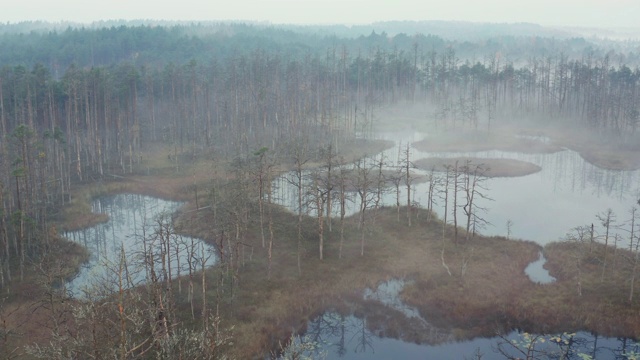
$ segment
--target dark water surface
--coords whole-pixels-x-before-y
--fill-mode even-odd
[[[308,351],[306,355],[317,358],[355,360],[360,359],[435,359],[446,360],[479,359],[478,355],[487,360],[514,358],[526,358],[520,351],[526,352],[532,342],[535,356],[531,359],[600,359],[604,360],[623,359],[635,359],[640,353],[640,346],[634,341],[627,339],[606,338],[585,332],[559,334],[539,335],[514,331],[502,337],[480,338],[464,341],[448,341],[436,344],[418,344],[391,338],[381,337],[367,328],[367,319],[356,317],[352,315],[346,316],[333,312],[329,312],[309,322],[307,331],[301,340],[318,345],[315,351]]]
[[[335,312],[327,312],[309,321],[306,333],[295,340],[298,347],[302,341],[315,349],[306,351],[305,355],[315,359],[319,358],[356,360],[361,359],[440,359],[444,360],[479,359],[492,360],[512,358],[526,358],[525,354],[531,349],[531,359],[637,359],[640,354],[640,344],[630,339],[607,338],[586,332],[551,334],[531,334],[514,330],[502,336],[487,337],[461,341],[456,341],[453,333],[449,330],[431,325],[428,320],[421,317],[417,310],[403,303],[398,295],[405,283],[401,280],[392,280],[382,283],[375,289],[366,289],[364,295],[365,300],[373,300],[389,307],[389,311],[398,311],[411,320],[409,329],[403,329],[406,334],[400,334],[400,339],[381,336],[385,333],[384,325],[371,323],[366,316],[345,315]],[[419,334],[420,343],[403,339],[407,333]]]

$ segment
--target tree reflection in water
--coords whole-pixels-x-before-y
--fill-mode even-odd
[[[82,266],[78,275],[65,285],[76,296],[82,297],[84,292],[105,284],[113,284],[113,272],[114,264],[118,264],[124,251],[126,266],[131,287],[144,283],[148,277],[145,265],[148,255],[160,264],[159,251],[167,251],[165,260],[169,270],[167,276],[175,277],[202,269],[200,261],[204,262],[206,267],[213,265],[217,259],[213,248],[205,243],[206,256],[202,259],[196,255],[200,252],[202,240],[178,235],[172,226],[172,216],[178,209],[181,203],[135,194],[120,194],[98,198],[92,203],[92,213],[108,214],[108,221],[85,229],[64,233],[65,237],[86,247],[90,254],[90,260]],[[167,241],[167,250],[159,245],[163,231]],[[160,230],[160,224],[164,224],[168,227]],[[152,250],[151,244],[156,244]]]
[[[450,341],[438,344],[417,344],[396,339],[380,337],[374,332],[367,328],[367,321],[352,315],[347,316],[333,312],[328,312],[309,322],[307,341],[319,341],[313,351],[307,352],[306,356],[315,359],[319,358],[355,360],[360,359],[439,359],[443,360],[476,359],[488,360],[511,359],[544,360],[549,359],[582,360],[587,359],[608,360],[635,359],[640,358],[640,345],[632,339],[620,338],[609,338],[585,332],[544,335],[513,331],[507,334],[490,338],[479,338],[463,341]]]
[[[358,310],[358,316],[329,311],[309,321],[304,338],[298,337],[297,343],[306,341],[313,345],[306,348],[305,356],[315,359],[321,358],[338,359],[388,359],[395,358],[418,359],[481,359],[485,360],[512,359],[598,359],[611,360],[640,358],[640,345],[632,339],[620,338],[609,338],[585,332],[554,334],[535,334],[519,331],[514,331],[498,336],[460,341],[455,341],[451,330],[439,328],[432,325],[412,308],[403,303],[397,296],[406,282],[395,279],[380,284],[375,290],[367,289],[364,295],[364,309]],[[400,332],[389,331],[392,324],[401,328]]]

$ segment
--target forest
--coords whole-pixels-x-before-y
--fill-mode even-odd
[[[607,151],[637,154],[640,122],[640,42],[586,38],[526,24],[475,29],[472,25],[404,23],[383,23],[360,27],[322,26],[314,27],[235,23],[108,22],[89,25],[33,23],[0,24],[0,312],[0,356],[7,358],[252,358],[273,354],[298,358],[277,347],[303,319],[323,310],[336,298],[353,297],[352,290],[331,288],[321,275],[334,276],[351,266],[371,266],[386,247],[384,238],[393,234],[433,233],[433,272],[445,272],[461,287],[473,292],[467,264],[491,256],[469,245],[482,232],[483,210],[473,201],[482,195],[486,169],[463,158],[446,166],[446,171],[419,178],[407,143],[393,172],[374,154],[391,146],[374,135],[386,109],[403,109],[418,116],[419,125],[454,133],[472,134],[465,142],[501,136],[503,128],[557,129],[580,151],[609,146]],[[64,285],[89,255],[62,235],[106,220],[91,214],[90,202],[101,195],[135,192],[186,202],[176,216],[150,220],[160,226],[153,234],[163,250],[149,250],[148,258],[162,258],[162,268],[146,259],[147,279],[143,285],[123,282],[124,258],[112,271],[121,273],[115,290],[74,297]],[[559,248],[575,257],[586,280],[589,267],[624,278],[624,300],[606,300],[617,314],[629,314],[640,307],[633,294],[638,256],[636,213],[624,225],[630,250],[610,249],[611,214],[601,218],[602,254],[594,255],[594,227],[579,229],[581,250]],[[179,289],[165,269],[165,256],[171,259],[170,241],[180,233],[200,238],[215,247],[218,264],[209,269],[189,263],[188,290]],[[537,255],[537,248],[526,242],[507,245],[493,238],[486,243],[503,248],[523,267]],[[293,308],[291,314],[259,315],[266,302],[241,298],[253,290]],[[282,294],[300,281],[318,283],[310,292],[323,295],[298,303]],[[289,213],[278,203],[274,181],[284,175],[296,203]],[[420,294],[445,280],[420,280],[402,296],[419,308]],[[412,185],[421,181],[429,184],[428,203],[424,208],[412,201]],[[35,334],[38,343],[29,342],[27,311],[37,315],[46,326]],[[521,326],[531,320],[504,309],[505,326]],[[638,337],[640,329],[627,322],[618,336]],[[628,169],[636,166],[631,155],[631,165],[604,161],[606,169]],[[393,206],[381,205],[381,192],[393,193]],[[571,319],[573,326],[595,330],[593,323]],[[354,269],[364,280],[357,287],[379,281]],[[357,215],[346,215],[345,203],[351,201]],[[444,207],[443,215],[434,215],[434,206]],[[626,258],[616,266],[616,255]],[[547,252],[551,267],[558,266]]]

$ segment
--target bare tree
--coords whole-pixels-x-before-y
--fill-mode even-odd
[[[458,191],[460,190],[461,184],[459,184],[460,172],[459,165],[458,167],[459,162],[457,159],[451,169],[452,173],[451,178],[453,182],[453,190],[452,188],[453,195],[452,214],[453,218],[454,234],[454,241],[457,245],[458,241],[458,226],[457,219],[458,205],[457,201],[458,197]]]
[[[408,226],[411,227],[411,214],[412,210],[411,193],[411,187],[413,180],[411,173],[411,169],[416,167],[410,159],[411,155],[411,149],[410,144],[407,144],[405,149],[403,153],[402,165],[404,169],[405,174],[405,178],[404,178],[407,191],[407,214]]]
[[[323,261],[324,253],[324,208],[326,203],[328,202],[329,190],[324,187],[320,178],[321,176],[318,171],[314,171],[312,175],[313,181],[313,185],[311,191],[311,201],[315,207],[317,218],[317,229],[319,245],[319,259]]]
[[[19,336],[20,328],[23,324],[23,322],[13,320],[14,315],[18,314],[23,305],[19,305],[10,310],[6,308],[6,298],[0,298],[0,357],[9,360],[15,359],[21,356],[22,352],[20,348],[16,346],[11,346],[10,339],[16,336]]]
[[[427,178],[428,182],[427,207],[428,212],[427,217],[427,222],[431,221],[433,214],[433,210],[435,202],[435,196],[437,188],[440,183],[440,178],[435,175],[435,168],[432,167]]]
[[[298,215],[297,230],[297,263],[299,276],[301,273],[302,234],[303,208],[303,199],[305,174],[304,169],[305,165],[309,160],[308,156],[303,147],[298,145],[294,148],[293,159],[294,166],[292,178],[287,177],[287,181],[297,189],[297,211]]]
[[[326,220],[329,232],[332,232],[331,218],[333,207],[332,200],[333,202],[333,190],[335,186],[335,178],[334,169],[337,164],[337,155],[334,148],[333,143],[329,143],[326,147],[321,149],[321,154],[324,159],[323,165],[326,170],[326,177],[322,177],[322,186],[326,192]]]
[[[574,251],[571,254],[571,258],[569,263],[573,265],[575,273],[574,277],[578,296],[582,296],[582,263],[590,245],[590,226],[578,226],[565,236],[566,241],[572,243]]]
[[[343,166],[340,166],[338,172],[339,199],[340,211],[340,233],[339,256],[341,260],[342,255],[344,240],[345,214],[346,216],[346,204],[348,199],[347,194],[348,186],[352,183],[348,180],[353,173],[353,169],[348,169]]]
[[[267,183],[269,184],[268,191],[268,227],[269,231],[268,254],[268,271],[267,276],[269,280],[271,278],[272,260],[273,248],[274,238],[273,215],[272,192],[271,181],[272,183],[272,176],[271,171],[267,171]]]
[[[473,166],[469,160],[463,169],[464,174],[463,185],[463,190],[466,196],[466,202],[463,206],[463,210],[467,218],[466,225],[466,241],[469,241],[471,235],[475,236],[477,226],[481,226],[485,224],[486,220],[479,216],[478,212],[486,210],[485,208],[478,206],[476,197],[488,200],[490,200],[482,190],[486,190],[483,183],[487,178],[483,175],[488,169],[481,164]]]
[[[445,255],[446,241],[445,243],[446,235],[447,218],[449,198],[450,174],[450,170],[451,168],[448,164],[445,168],[445,176],[443,186],[442,195],[441,195],[444,201],[444,212],[442,224],[442,236],[441,259],[442,265],[446,270],[449,276],[453,276],[445,260]]]
[[[513,221],[509,219],[506,223],[507,233],[507,237],[505,237],[509,240],[511,237],[513,225]]]
[[[385,191],[386,185],[386,177],[384,173],[384,167],[386,163],[385,158],[382,153],[375,163],[376,170],[375,189],[376,190],[374,202],[375,215],[374,216],[374,222],[375,224],[375,219],[378,210],[382,201],[382,197]]]
[[[605,242],[603,258],[602,262],[603,264],[602,270],[601,281],[604,281],[604,278],[607,265],[607,260],[608,246],[610,234],[612,227],[616,220],[616,216],[611,209],[607,209],[604,213],[596,215],[596,218],[600,221],[601,225],[605,228],[604,241]]]
[[[633,206],[629,211],[630,215],[629,226],[630,226],[629,233],[629,251],[631,255],[631,259],[630,260],[632,264],[630,278],[630,287],[628,301],[630,303],[632,303],[634,295],[634,290],[637,271],[638,265],[640,258],[638,251],[640,247],[640,240],[639,240],[635,230],[637,213],[637,207]]]
[[[360,159],[355,165],[356,166],[357,178],[355,186],[360,202],[359,207],[359,228],[361,232],[361,256],[364,256],[365,234],[365,213],[374,198],[371,190],[374,184],[374,179],[371,173],[372,169],[369,164],[369,158],[365,157],[364,159]]]
[[[258,202],[259,206],[260,228],[261,233],[262,247],[265,248],[264,219],[264,202],[265,188],[270,185],[265,181],[269,177],[268,173],[270,170],[269,166],[266,163],[266,154],[268,150],[265,146],[254,152],[257,163],[253,172],[254,179],[257,183],[258,189]]]

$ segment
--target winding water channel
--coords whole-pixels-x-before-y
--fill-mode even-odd
[[[108,214],[108,221],[82,230],[64,233],[64,236],[84,246],[89,250],[90,258],[88,262],[83,264],[77,276],[67,283],[67,288],[77,296],[83,296],[84,292],[107,288],[114,289],[118,282],[119,270],[124,269],[124,281],[128,288],[143,284],[149,275],[147,271],[149,267],[145,265],[145,259],[154,258],[156,272],[158,277],[187,275],[191,271],[199,271],[203,265],[209,266],[215,263],[216,257],[212,247],[198,239],[175,234],[169,225],[172,214],[176,212],[181,203],[135,194],[119,194],[98,198],[92,202],[92,212]],[[165,260],[165,270],[162,269],[163,256]]]
[[[480,232],[486,235],[499,235],[517,239],[531,240],[542,246],[563,239],[567,233],[577,226],[599,224],[596,215],[611,209],[623,223],[640,195],[640,171],[618,171],[601,169],[585,161],[577,152],[566,149],[553,153],[532,153],[497,151],[461,152],[423,152],[411,147],[411,161],[432,157],[469,157],[483,159],[512,159],[529,162],[541,167],[541,171],[526,176],[488,178],[485,183],[487,199],[478,199],[478,205],[487,209],[483,216],[489,223]],[[436,339],[418,344],[384,336],[384,332],[371,331],[366,318],[328,312],[310,321],[304,340],[316,345],[316,350],[309,353],[315,357],[350,359],[389,359],[393,358],[420,359],[504,359],[500,349],[515,356],[527,341],[538,341],[537,348],[550,354],[566,353],[569,359],[579,359],[584,354],[596,359],[628,359],[640,351],[636,342],[626,339],[603,338],[586,332],[540,336],[513,331],[503,338],[482,338],[459,342],[454,341],[455,336],[429,326],[428,319],[421,318],[417,312],[403,304],[398,295],[404,283],[400,280],[393,283],[384,283],[376,290],[365,290],[364,299],[374,299],[388,306],[393,311],[401,311],[407,318],[416,319],[423,327],[421,331],[436,334]],[[406,145],[425,139],[429,135],[412,131],[380,132],[377,138],[394,141],[395,146],[377,155],[384,157],[388,169],[397,168],[401,162]],[[297,213],[297,189],[291,185],[296,174],[290,173],[275,181],[274,185],[279,191],[278,198],[285,207]],[[538,260],[529,265],[526,272],[534,282],[545,284],[555,281],[543,267],[545,261],[542,252]],[[426,208],[428,184],[423,183],[413,185],[414,201]],[[385,193],[382,200],[383,205],[396,206],[395,189]],[[354,196],[347,210],[348,215],[358,212],[358,204]],[[434,210],[442,217],[442,205],[436,205]],[[400,199],[406,199],[406,189],[401,188]],[[619,246],[626,246],[621,233]],[[415,170],[417,174],[427,175],[427,171]],[[510,222],[509,235],[506,222]]]

